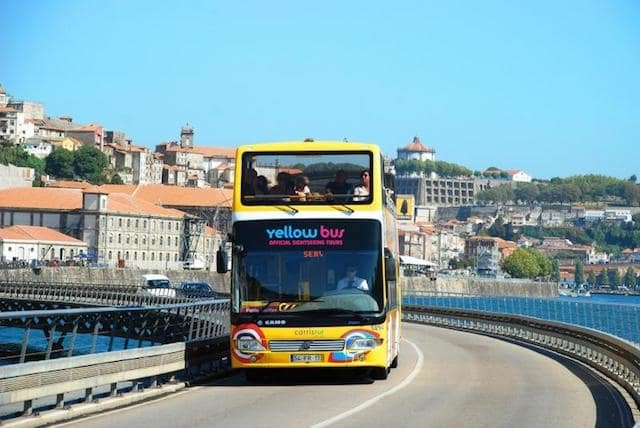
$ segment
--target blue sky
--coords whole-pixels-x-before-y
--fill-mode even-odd
[[[188,122],[194,126],[196,145],[231,146],[256,142],[312,138],[375,142],[391,155],[417,135],[437,152],[437,158],[477,169],[493,166],[524,169],[534,176],[546,178],[584,173],[601,173],[625,178],[640,171],[640,4],[636,1],[467,1],[463,2],[287,1],[208,2],[27,0],[2,3],[3,24],[0,30],[0,82],[14,98],[44,102],[49,116],[72,115],[77,122],[96,122],[127,133],[138,144],[152,147],[159,142],[178,139],[180,127]]]

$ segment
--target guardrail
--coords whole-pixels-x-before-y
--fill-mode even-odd
[[[31,360],[57,358],[111,351],[118,349],[141,348],[165,343],[198,341],[228,335],[229,300],[209,300],[167,305],[143,307],[129,307],[81,308],[35,311],[0,312],[0,335],[3,347],[0,361],[1,365],[20,363]],[[44,332],[42,338],[34,337],[33,330]]]
[[[620,322],[628,319],[629,314],[637,313],[637,307],[624,305],[583,304],[594,305],[594,316],[599,308],[609,321],[601,322],[591,316],[591,309],[574,302],[564,302],[553,299],[531,299],[527,303],[508,297],[450,294],[436,293],[425,293],[421,296],[405,295],[404,299],[403,316],[406,321],[435,325],[495,336],[505,337],[549,349],[576,359],[599,371],[615,381],[628,391],[635,402],[640,406],[640,347],[624,337],[616,337],[611,331],[627,335],[628,331],[620,326]],[[596,323],[603,331],[579,324]],[[637,330],[632,336],[637,338]]]
[[[0,335],[3,347],[0,363],[0,405],[22,402],[21,415],[32,414],[34,400],[54,396],[56,409],[65,405],[65,394],[83,389],[85,402],[93,400],[94,388],[109,385],[109,395],[116,395],[119,382],[134,382],[134,386],[143,379],[150,379],[149,385],[153,386],[162,380],[160,376],[182,373],[186,379],[204,369],[217,370],[224,368],[228,354],[229,300],[210,300],[150,307],[88,308],[0,313]],[[33,330],[44,330],[44,339],[34,339]],[[12,339],[16,346],[9,346]]]
[[[403,301],[407,305],[471,310],[485,312],[519,315],[585,327],[615,336],[635,344],[640,347],[640,306],[630,305],[619,305],[599,303],[592,303],[588,301],[568,301],[555,298],[536,298],[509,296],[488,296],[473,294],[437,292],[427,292],[412,290],[405,290]]]
[[[134,286],[119,287],[102,284],[77,285],[62,283],[30,282],[5,282],[0,284],[0,298],[8,300],[13,299],[46,302],[56,302],[74,304],[98,306],[146,306],[189,302],[195,299],[182,296],[171,296],[153,295]],[[173,294],[177,291],[168,290]],[[6,310],[12,308],[2,308]]]

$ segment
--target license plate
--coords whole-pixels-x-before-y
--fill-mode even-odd
[[[322,354],[292,354],[290,357],[291,362],[322,362]]]

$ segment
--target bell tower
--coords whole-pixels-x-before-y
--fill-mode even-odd
[[[193,127],[188,123],[181,129],[180,140],[180,148],[193,148],[193,142],[194,134]]]

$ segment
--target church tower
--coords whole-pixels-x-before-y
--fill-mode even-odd
[[[187,123],[183,128],[182,126],[180,137],[180,147],[183,148],[193,148],[193,144],[194,132],[192,126]]]

